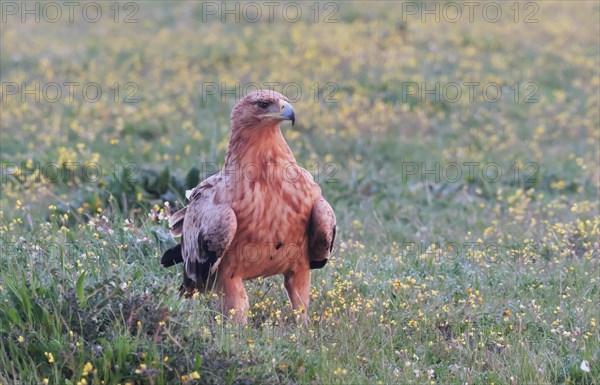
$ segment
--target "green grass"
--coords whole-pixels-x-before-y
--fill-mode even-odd
[[[2,103],[0,162],[35,165],[94,162],[103,168],[101,180],[90,182],[79,166],[72,177],[3,174],[0,199],[0,384],[172,384],[185,383],[234,384],[597,384],[600,370],[599,168],[599,68],[597,31],[600,9],[594,2],[539,2],[538,23],[422,23],[412,16],[403,24],[399,5],[340,2],[339,23],[240,23],[202,22],[201,4],[189,1],[174,5],[140,2],[139,24],[113,23],[109,17],[98,23],[3,23],[1,27],[0,76],[1,82],[98,82],[106,93],[111,84],[137,83],[140,103],[88,103],[83,100],[37,103],[10,96]],[[201,96],[201,82],[254,82],[300,83],[304,96],[295,103],[297,125],[283,130],[299,162],[313,171],[339,219],[334,259],[323,269],[314,271],[309,325],[297,325],[279,276],[247,282],[251,308],[248,327],[237,326],[218,314],[211,294],[183,300],[178,296],[182,266],[164,270],[159,263],[160,254],[174,243],[160,214],[177,204],[206,162],[222,164],[228,138],[229,114],[234,101]],[[497,104],[463,98],[457,103],[425,101],[401,92],[405,83],[471,82],[521,85],[518,103],[509,88]],[[461,164],[462,177],[421,180],[422,170]],[[314,102],[312,83],[335,83],[337,103]],[[494,163],[504,172],[497,182],[481,174],[482,166]],[[526,82],[536,83],[538,103],[523,103]],[[465,162],[479,162],[476,175],[468,177]],[[581,369],[582,360],[589,362],[590,372]],[[406,167],[420,167],[414,176]]]

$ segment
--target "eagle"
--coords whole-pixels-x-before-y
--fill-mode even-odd
[[[231,133],[223,168],[186,193],[188,204],[168,218],[172,236],[181,236],[181,242],[163,254],[161,264],[166,267],[184,262],[182,294],[190,295],[198,291],[214,290],[218,293],[220,312],[240,323],[247,323],[248,296],[243,284],[245,280],[283,274],[285,288],[292,306],[306,319],[310,298],[310,270],[324,267],[332,253],[336,232],[336,217],[331,206],[323,197],[319,186],[308,171],[300,167],[282,134],[280,126],[283,121],[295,122],[295,111],[285,96],[272,90],[257,90],[246,95],[234,107],[231,114]]]

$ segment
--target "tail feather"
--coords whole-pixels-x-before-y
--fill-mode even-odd
[[[176,246],[166,251],[163,255],[161,259],[161,264],[165,267],[169,267],[179,263],[183,262],[182,250],[181,249],[181,244],[177,244]]]
[[[328,261],[328,259],[324,259],[322,260],[313,260],[309,261],[310,265],[310,269],[320,269],[325,266]]]
[[[211,264],[210,262],[206,262],[202,263],[196,263],[192,265],[195,270],[194,274],[195,278],[193,279],[189,277],[186,270],[184,268],[184,279],[183,283],[180,287],[180,295],[184,295],[188,297],[192,296],[196,291],[203,292],[210,290],[214,283],[214,279],[212,279],[210,274]]]

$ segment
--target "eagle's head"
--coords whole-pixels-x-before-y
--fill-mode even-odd
[[[232,130],[249,129],[256,130],[265,127],[271,127],[278,126],[281,121],[287,120],[291,120],[293,126],[295,119],[295,112],[288,99],[283,95],[275,91],[269,90],[258,90],[250,93],[240,100],[234,107],[231,114]]]

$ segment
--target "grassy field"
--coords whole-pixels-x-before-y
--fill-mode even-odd
[[[494,23],[495,9],[474,8],[472,23],[466,5],[460,1],[462,19],[445,3],[344,2],[300,3],[302,14],[297,21],[294,9],[275,8],[272,24],[263,2],[261,21],[250,23],[258,15],[241,2],[239,23],[232,16],[221,22],[221,2],[102,2],[102,17],[84,3],[74,9],[71,23],[67,6],[58,1],[62,17],[42,2],[23,22],[24,3],[3,1],[0,45],[1,133],[0,384],[599,384],[600,340],[599,86],[599,3],[590,1],[501,3],[502,17]],[[338,215],[338,235],[334,256],[325,269],[314,271],[309,325],[296,325],[279,276],[246,283],[252,307],[248,327],[237,326],[216,312],[211,294],[179,299],[181,266],[164,270],[158,262],[163,251],[176,242],[168,233],[166,219],[171,209],[184,203],[183,192],[222,163],[228,140],[229,114],[236,97],[253,83],[272,82],[292,99],[298,119],[294,127],[285,124],[284,133],[299,162],[312,172]],[[226,92],[240,83],[237,96]],[[424,8],[440,11],[428,16]]]

